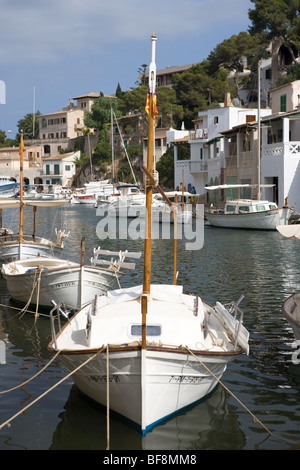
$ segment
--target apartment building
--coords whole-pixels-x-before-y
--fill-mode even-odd
[[[85,112],[90,112],[94,101],[101,95],[98,93],[89,93],[87,94],[73,97],[68,106],[56,112],[45,114],[39,116],[39,138],[38,142],[42,147],[42,156],[47,157],[59,154],[60,150],[70,148],[70,141],[83,135],[82,131],[85,128],[84,121]]]

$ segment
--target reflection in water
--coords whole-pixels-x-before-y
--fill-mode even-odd
[[[242,449],[245,443],[245,436],[240,430],[234,410],[226,405],[224,388],[218,386],[214,393],[204,401],[167,421],[157,426],[142,439],[138,430],[130,424],[110,413],[110,449],[151,450],[201,450],[213,448],[226,449]],[[78,449],[85,450],[105,449],[107,442],[107,431],[106,410],[92,403],[80,394],[75,384],[71,390],[63,412],[59,415],[61,420],[53,436],[51,450],[59,450],[63,449],[72,450]],[[231,442],[224,438],[228,433],[231,437]]]
[[[299,242],[286,239],[276,232],[245,231],[205,227],[204,247],[197,251],[186,251],[184,241],[179,241],[177,257],[178,283],[183,285],[185,292],[198,293],[204,300],[213,304],[217,300],[226,303],[246,295],[241,305],[245,313],[244,322],[250,333],[250,355],[240,356],[228,366],[223,382],[228,388],[276,436],[269,436],[244,408],[220,386],[207,399],[155,428],[142,439],[137,430],[128,423],[110,414],[110,449],[187,449],[297,449],[300,441],[300,368],[291,362],[293,335],[290,327],[281,313],[281,306],[285,298],[300,288],[300,257]],[[25,414],[13,421],[11,427],[0,430],[0,449],[106,449],[106,410],[101,410],[79,395],[70,378],[35,405]],[[46,347],[50,339],[50,321],[41,315],[35,325],[33,316],[26,314],[21,319],[16,310],[5,308],[10,302],[3,278],[0,282],[0,338],[7,343],[7,364],[0,367],[0,391],[11,388],[37,373],[52,358]],[[95,229],[99,220],[94,208],[70,205],[63,208],[38,211],[38,233],[48,237],[56,227],[71,231],[61,257],[79,261],[81,237],[86,236],[86,263],[89,263],[94,248],[100,245],[102,249],[143,251],[143,239],[98,240]],[[32,400],[68,374],[59,357],[42,375],[22,389],[0,396],[0,423],[14,415],[22,406],[23,399]],[[157,283],[173,283],[173,241],[155,239],[153,243],[152,280]],[[120,281],[123,287],[142,283],[143,256],[133,272],[126,272]],[[17,210],[11,222],[17,226],[18,216]],[[31,228],[31,210],[27,220]],[[4,221],[4,226],[12,227]]]

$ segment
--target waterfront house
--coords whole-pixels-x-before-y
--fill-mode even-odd
[[[190,160],[178,160],[176,150],[174,153],[174,183],[175,187],[182,182],[182,175],[184,169],[184,181],[186,187],[190,182],[190,185],[195,186],[197,194],[203,194],[207,192],[205,188],[207,184],[211,185],[220,184],[226,163],[226,158],[223,132],[227,130],[243,124],[248,124],[257,120],[257,109],[248,108],[244,108],[233,106],[229,95],[227,95],[225,101],[219,108],[211,109],[198,113],[198,118],[194,121],[195,126],[194,130],[190,131],[188,142],[190,146]],[[262,115],[267,115],[272,112],[269,110],[262,110]]]
[[[75,160],[80,157],[80,151],[64,154],[51,156],[43,159],[43,171],[41,175],[42,182],[44,185],[57,184],[67,187],[71,186],[72,179],[76,171]]]

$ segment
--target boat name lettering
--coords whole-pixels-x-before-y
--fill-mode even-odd
[[[71,281],[69,282],[64,282],[56,284],[55,283],[52,287],[55,289],[63,288],[68,287],[75,286],[76,284],[76,283]]]
[[[106,383],[107,381],[107,376],[105,375],[91,375],[86,377],[87,378],[89,382]],[[112,382],[119,383],[120,381],[120,379],[118,375],[112,375],[114,376],[109,376],[109,382],[112,383]]]
[[[201,382],[203,378],[202,377],[188,376],[171,376],[169,383],[182,383],[197,384],[201,383]]]

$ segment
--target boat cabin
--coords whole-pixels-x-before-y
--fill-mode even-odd
[[[261,212],[266,211],[272,209],[277,209],[277,203],[261,200],[262,201],[244,200],[232,200],[226,202],[225,207],[224,214],[244,214],[256,212]]]

